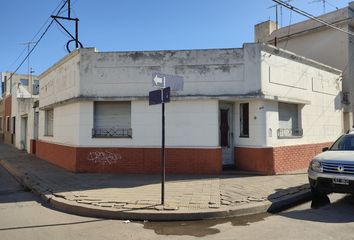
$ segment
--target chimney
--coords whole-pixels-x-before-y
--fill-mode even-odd
[[[276,30],[277,30],[277,26],[276,22],[269,20],[255,25],[254,30],[255,28],[255,42],[266,42],[268,37]]]

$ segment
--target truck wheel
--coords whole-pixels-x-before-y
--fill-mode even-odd
[[[322,198],[327,196],[328,195],[322,192],[318,191],[319,190],[311,186],[311,192],[313,197],[316,198]]]

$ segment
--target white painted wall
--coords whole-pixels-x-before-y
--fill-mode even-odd
[[[319,68],[296,61],[291,61],[286,58],[268,53],[263,53],[262,70],[262,88],[264,94],[273,96],[274,101],[264,101],[263,104],[266,115],[266,125],[267,133],[266,146],[279,146],[328,142],[334,141],[343,131],[343,116],[340,93],[342,82],[338,72],[332,70],[328,71],[324,68]],[[279,128],[278,113],[278,100],[286,102],[295,103],[298,98],[301,109],[301,120],[303,132],[303,137],[299,138],[285,139],[277,139],[277,129]],[[309,103],[301,104],[303,100]],[[272,135],[268,134],[272,131]]]
[[[39,134],[41,140],[48,142],[72,146],[111,147],[159,147],[161,144],[161,105],[153,106],[149,106],[147,101],[132,101],[131,115],[132,119],[131,123],[133,134],[133,138],[92,138],[93,118],[94,107],[92,102],[86,101],[67,104],[59,107],[54,108],[54,132],[53,137],[44,136],[44,111],[40,111]],[[166,146],[175,147],[218,147],[218,100],[206,100],[204,101],[177,101],[166,104]]]
[[[200,50],[168,51],[134,52],[97,52],[93,49],[80,49],[67,56],[40,76],[40,108],[44,108],[53,104],[76,98],[97,98],[148,97],[148,93],[152,88],[152,76],[154,72],[180,75],[184,77],[184,90],[177,94],[184,96],[236,95],[260,92],[260,53],[261,45],[255,44],[245,44],[243,49],[222,49]]]
[[[349,112],[353,112],[354,106],[354,86],[353,82],[354,74],[354,65],[353,60],[354,48],[352,43],[354,38],[334,29],[326,27],[314,20],[307,20],[292,25],[281,28],[273,32],[267,36],[265,34],[256,36],[255,42],[274,42],[274,38],[277,38],[277,46],[306,57],[336,68],[343,71],[343,92],[350,92],[350,97],[351,105],[344,105],[344,111]],[[353,26],[354,13],[352,10],[354,6],[354,2],[350,2],[348,7],[344,8],[319,16],[321,19],[330,23],[335,23],[334,25],[346,31],[353,31]],[[267,28],[267,23],[262,24],[258,24],[256,28],[262,27]]]
[[[55,107],[54,110],[53,135],[54,136],[45,136],[45,111],[41,110],[39,114],[39,139],[46,142],[57,143],[65,145],[75,146],[79,144],[79,136],[80,102],[75,102],[77,103],[73,103]]]
[[[98,96],[102,97],[123,96],[147,96],[152,84],[152,73],[157,72],[180,75],[184,77],[184,90],[178,94],[183,95],[209,95],[238,94],[258,91],[260,87],[258,75],[259,75],[258,61],[259,45],[245,45],[244,49],[222,49],[200,50],[168,51],[134,52],[96,52],[92,49],[80,49],[81,60],[80,61],[80,94],[87,97]]]
[[[16,117],[15,134],[15,147],[20,148],[18,149],[23,149],[24,143],[23,145],[22,135],[24,131],[22,123],[21,125],[22,117],[27,117],[27,130],[25,143],[26,145],[26,149],[24,150],[30,151],[30,139],[33,139],[34,135],[33,129],[34,123],[34,111],[33,107],[34,101],[35,101],[39,98],[38,97],[28,98],[17,98],[15,94],[11,96],[12,100],[12,117],[15,117]]]
[[[274,54],[270,51],[268,52],[262,51],[262,56],[263,56],[261,65],[262,67],[262,90],[263,94],[275,97],[282,98],[297,99],[303,101],[310,101],[313,99],[314,93],[318,93],[334,96],[336,99],[336,106],[339,110],[341,108],[340,95],[342,80],[340,76],[340,72],[334,69],[328,68],[321,68],[321,65],[315,67],[301,62],[302,58],[295,56],[293,60],[290,59],[281,55]]]
[[[44,111],[40,112],[39,136],[40,140],[67,145],[100,147],[158,147],[161,143],[161,106],[149,106],[147,100],[133,100],[131,106],[131,125],[133,133],[133,138],[92,138],[94,115],[93,99],[118,98],[122,100],[136,96],[147,96],[152,84],[152,72],[159,71],[185,76],[185,90],[177,94],[184,97],[198,95],[198,99],[179,98],[166,105],[166,145],[170,147],[219,147],[218,100],[234,102],[235,109],[234,114],[235,146],[249,146],[262,147],[333,141],[342,130],[342,113],[339,95],[341,83],[337,81],[341,72],[313,61],[260,44],[246,44],[243,49],[200,50],[184,51],[101,53],[94,52],[93,49],[83,49],[71,54],[40,76],[41,84],[40,105],[44,110],[54,104],[54,137],[44,137]],[[279,127],[278,122],[277,101],[298,102],[305,105],[302,110],[304,137],[297,139],[278,139],[276,131]],[[249,102],[250,138],[239,138],[239,106],[240,102]],[[79,96],[83,98],[72,102],[64,101]],[[257,97],[249,98],[250,92],[258,92]]]
[[[171,147],[216,147],[219,145],[218,140],[218,100],[196,100],[194,101],[176,101],[166,104],[166,146]],[[161,105],[149,106],[148,101],[132,101],[131,106],[131,126],[133,134],[133,138],[92,138],[93,118],[93,102],[79,102],[80,108],[79,141],[79,146],[84,146],[129,147],[157,147],[161,146]]]
[[[279,128],[278,113],[278,102],[272,101],[268,101],[264,102],[264,108],[266,112],[266,127],[268,131],[271,129],[272,135],[267,134],[267,146],[283,146],[305,144],[332,142],[336,140],[342,133],[342,111],[335,109],[334,97],[322,95],[314,93],[312,104],[306,105],[300,105],[301,111],[301,123],[303,131],[303,136],[299,138],[288,138],[282,139],[277,137],[277,129]]]
[[[264,106],[263,101],[257,100],[244,100],[235,102],[235,107],[234,114],[235,112],[234,121],[235,130],[234,139],[234,146],[251,146],[256,147],[254,146],[261,147],[266,146],[266,129],[265,112],[263,108]],[[249,137],[240,137],[240,103],[249,103]]]
[[[60,102],[65,100],[79,96],[79,87],[80,81],[79,76],[80,58],[77,50],[68,55],[41,75],[39,76],[40,82],[40,108],[48,106],[54,103]]]

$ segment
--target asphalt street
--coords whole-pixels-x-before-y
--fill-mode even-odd
[[[229,219],[183,222],[136,222],[88,218],[68,214],[54,210],[40,198],[20,186],[13,177],[0,167],[0,235],[2,240],[29,239],[130,239],[193,239],[197,238],[210,239],[326,239],[352,239],[354,231],[354,198],[349,195],[331,194],[328,199],[317,199],[276,214],[267,214]]]

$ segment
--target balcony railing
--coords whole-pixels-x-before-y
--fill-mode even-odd
[[[303,129],[295,128],[280,128],[277,130],[277,134],[278,138],[298,138],[303,136]]]
[[[132,136],[132,129],[130,128],[93,128],[92,131],[92,137],[97,138],[131,138]]]

